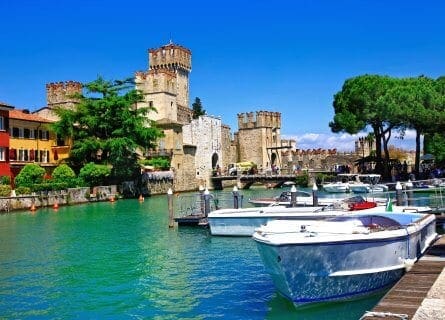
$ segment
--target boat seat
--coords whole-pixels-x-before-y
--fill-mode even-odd
[[[393,219],[387,217],[372,215],[368,215],[366,216],[360,217],[358,218],[364,226],[369,228],[371,230],[377,230],[398,229],[402,227],[401,224]]]

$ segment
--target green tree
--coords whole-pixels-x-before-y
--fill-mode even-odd
[[[112,165],[111,175],[115,183],[131,178],[138,169],[137,160],[137,150],[144,151],[155,146],[157,139],[163,135],[162,131],[157,128],[154,122],[147,118],[148,113],[157,110],[149,108],[136,107],[137,103],[143,101],[142,93],[134,89],[134,82],[130,79],[119,81],[106,81],[101,76],[94,81],[84,85],[85,95],[76,96],[81,102],[72,109],[59,108],[55,110],[60,120],[53,124],[52,128],[58,136],[65,138],[69,137],[73,139],[73,145],[70,155],[70,162],[74,168],[79,168],[90,162]]]
[[[205,115],[206,113],[206,112],[203,108],[201,101],[199,97],[196,97],[194,102],[192,105],[193,115],[193,119],[197,119],[200,115]]]
[[[391,136],[391,130],[400,124],[389,121],[397,118],[390,116],[388,105],[385,102],[385,96],[390,88],[395,85],[396,80],[387,76],[373,75],[363,75],[352,78],[346,80],[341,90],[335,94],[333,104],[335,113],[334,118],[329,124],[332,132],[346,132],[350,134],[354,134],[366,130],[367,126],[371,126],[375,138],[376,146],[377,170],[382,171],[387,178],[389,175],[389,170],[386,164],[382,169],[382,142],[385,153],[385,162],[389,164],[389,159],[388,142]]]
[[[445,135],[442,131],[442,133],[429,134],[425,136],[424,143],[424,152],[427,153],[434,155],[436,163],[438,164],[445,165]]]
[[[26,187],[31,188],[33,185],[42,183],[44,179],[45,171],[42,167],[36,164],[26,164],[16,177],[15,180],[15,186],[18,187]]]
[[[440,99],[438,91],[436,89],[434,80],[423,76],[416,78],[410,78],[400,79],[395,86],[388,90],[386,102],[389,107],[389,113],[393,118],[393,122],[400,121],[398,128],[400,136],[403,139],[406,129],[414,129],[416,132],[416,138],[415,171],[419,172],[421,140],[421,136],[430,130],[434,122],[438,121],[441,116],[438,107]]]

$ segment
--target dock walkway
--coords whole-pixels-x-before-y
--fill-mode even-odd
[[[445,236],[442,236],[430,247],[426,253],[399,281],[382,299],[371,311],[362,316],[362,320],[395,320],[406,319],[421,320],[425,319],[434,320],[445,320]]]

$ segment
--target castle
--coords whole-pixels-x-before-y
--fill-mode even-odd
[[[189,76],[192,69],[192,55],[191,50],[171,42],[163,46],[148,50],[148,67],[146,71],[138,71],[134,73],[135,86],[143,95],[143,101],[137,104],[136,108],[147,108],[151,109],[147,116],[150,120],[154,120],[159,128],[164,132],[164,137],[159,140],[157,149],[148,151],[146,157],[165,156],[170,157],[171,167],[174,172],[174,191],[196,190],[199,185],[211,187],[211,177],[217,167],[224,173],[230,163],[252,161],[256,163],[260,171],[266,171],[276,167],[287,173],[298,171],[302,169],[313,169],[331,171],[340,165],[354,167],[357,159],[369,154],[373,147],[362,140],[356,141],[355,152],[344,154],[339,153],[334,149],[298,150],[295,140],[285,140],[281,138],[281,113],[268,111],[245,112],[237,114],[238,130],[232,136],[230,127],[224,124],[219,117],[205,115],[193,120],[193,112],[190,108],[190,83]],[[76,94],[82,93],[82,83],[73,81],[46,84],[47,106],[34,112],[38,116],[54,121],[58,120],[53,110],[58,107],[71,108],[77,103]]]

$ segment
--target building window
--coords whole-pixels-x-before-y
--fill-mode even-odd
[[[0,116],[0,130],[6,130],[5,125],[5,120],[3,116]]]
[[[49,132],[45,130],[39,130],[39,139],[44,140],[48,140],[49,138]]]
[[[66,145],[64,139],[60,137],[57,137],[57,146],[64,146]]]
[[[40,150],[40,162],[48,162],[48,159],[46,150]]]
[[[35,130],[31,129],[29,131],[29,138],[31,139],[35,139]],[[25,131],[25,135],[26,137],[26,133]]]
[[[19,128],[15,127],[13,127],[12,130],[12,135],[14,138],[18,138],[19,136]]]
[[[0,147],[0,161],[5,161],[6,159],[6,155],[5,157],[6,152],[4,147]]]
[[[149,107],[152,108],[153,106],[153,101],[149,101]]]
[[[18,160],[19,161],[24,161],[24,151],[23,149],[19,149]]]
[[[19,128],[19,138],[24,138],[24,128]]]
[[[25,138],[29,139],[30,137],[30,129],[26,128],[24,130],[24,138]]]

